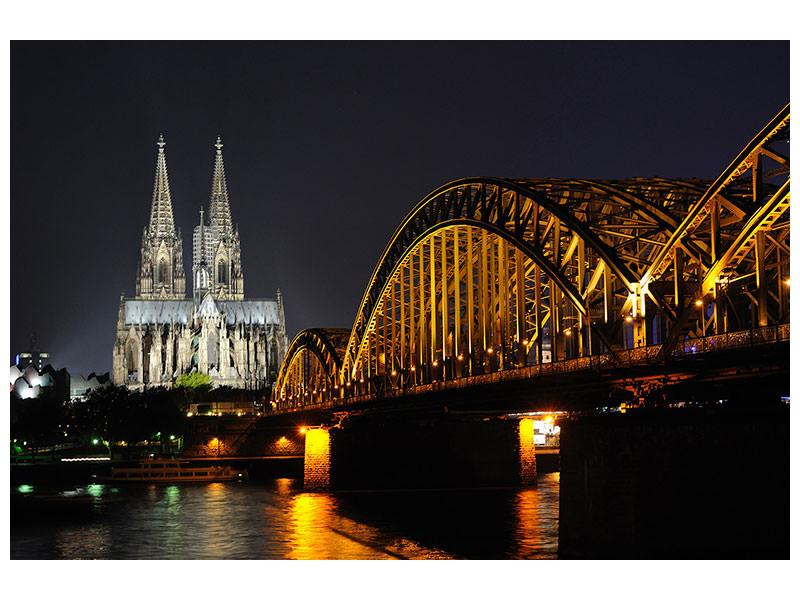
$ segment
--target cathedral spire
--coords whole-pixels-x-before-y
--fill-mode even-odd
[[[204,266],[208,264],[206,258],[206,248],[205,231],[204,210],[202,206],[200,208],[200,222],[199,226],[200,230],[200,265]]]
[[[157,140],[158,150],[154,188],[152,200],[150,221],[148,226],[144,228],[137,278],[136,294],[138,298],[147,299],[155,298],[174,299],[185,297],[185,277],[182,258],[182,243],[180,231],[175,229],[164,149],[165,143],[162,133]]]
[[[156,170],[149,228],[148,234],[157,237],[171,237],[175,236],[175,230],[171,200],[164,149],[165,143],[163,134],[159,134],[158,144],[158,150]]]
[[[223,145],[220,136],[218,136],[215,145],[216,150],[216,156],[212,184],[209,215],[210,225],[217,227],[220,234],[226,236],[232,234],[232,224],[223,159],[222,152]]]

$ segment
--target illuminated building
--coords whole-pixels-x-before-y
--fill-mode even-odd
[[[142,389],[147,385],[170,386],[178,375],[196,372],[208,374],[214,385],[253,389],[269,387],[276,377],[288,345],[282,297],[279,290],[274,299],[245,299],[239,233],[232,221],[220,137],[215,144],[216,152],[209,209],[206,214],[201,208],[200,223],[193,231],[192,298],[186,298],[186,284],[182,258],[182,241],[180,229],[175,229],[163,141],[160,136],[150,220],[143,233],[135,297],[120,299],[116,340],[113,351],[112,382],[133,389]]]
[[[50,357],[49,353],[36,350],[30,350],[16,355],[15,364],[20,370],[24,370],[27,366],[32,366],[39,371],[41,371],[45,364],[50,361]]]
[[[25,399],[38,397],[45,388],[49,388],[58,397],[66,400],[68,396],[71,401],[85,400],[90,392],[110,385],[110,377],[108,373],[100,375],[92,373],[86,378],[79,374],[71,375],[64,369],[56,370],[49,364],[38,370],[33,365],[29,365],[22,370],[15,365],[11,366],[9,375],[10,391],[20,398]]]

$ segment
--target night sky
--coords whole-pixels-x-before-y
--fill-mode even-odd
[[[133,296],[142,229],[148,223],[159,133],[163,131],[176,226],[182,229],[188,293],[191,288],[191,231],[209,200],[216,134],[222,135],[232,215],[240,231],[246,298],[274,297],[277,287],[284,296],[289,337],[306,327],[351,327],[369,276],[396,226],[420,199],[447,181],[470,176],[615,178],[639,176],[715,177],[789,100],[789,42],[230,42],[139,42],[81,43],[11,42],[10,354],[26,350],[32,333],[57,367],[84,374],[110,371],[120,291]]]

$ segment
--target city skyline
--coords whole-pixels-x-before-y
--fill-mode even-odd
[[[160,132],[165,135],[176,224],[187,238],[210,194],[216,135],[224,140],[231,210],[240,227],[243,263],[250,297],[269,297],[280,287],[284,297],[289,338],[305,327],[351,327],[368,278],[392,233],[409,210],[431,191],[450,181],[471,176],[613,178],[656,176],[714,178],[771,115],[788,102],[788,42],[596,42],[166,43],[13,43],[11,47],[11,357],[26,349],[32,332],[57,366],[81,373],[110,371],[113,330],[121,290],[133,293],[139,239],[149,217],[155,144]],[[723,68],[730,63],[745,72],[758,66],[761,85],[744,87]],[[45,78],[33,66],[43,64],[49,69]]]

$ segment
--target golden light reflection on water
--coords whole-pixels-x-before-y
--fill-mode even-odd
[[[334,559],[353,560],[376,559],[421,559],[452,558],[447,553],[421,546],[415,542],[401,537],[388,536],[378,529],[352,520],[337,514],[338,508],[335,496],[319,493],[300,493],[291,497],[289,509],[289,550],[286,558],[306,560],[329,560]]]
[[[526,488],[518,491],[514,503],[516,526],[514,540],[517,549],[516,553],[519,558],[538,556],[550,551],[557,552],[557,538],[554,539],[551,529],[558,523],[550,523],[551,519],[557,521],[557,512],[553,514],[552,500],[545,502],[542,497],[542,490],[534,488]],[[560,474],[558,472],[548,474],[547,477],[557,482]]]
[[[280,478],[275,480],[274,481],[274,488],[276,493],[281,496],[287,496],[290,494],[293,480],[288,478]]]

